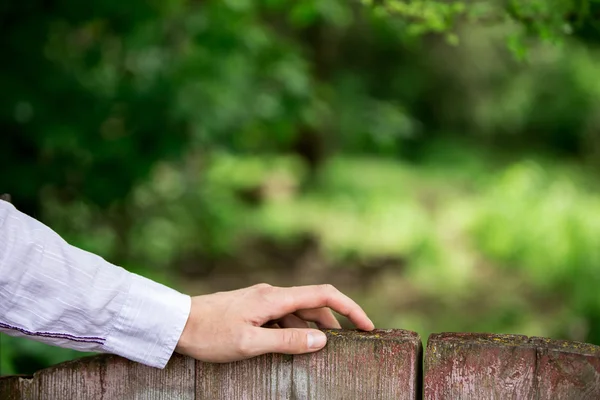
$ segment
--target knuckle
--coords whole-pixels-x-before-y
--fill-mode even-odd
[[[298,347],[301,342],[301,338],[299,333],[297,330],[289,329],[291,330],[284,331],[283,344],[285,348],[285,350],[292,351]]]
[[[274,287],[270,285],[265,283],[261,283],[254,286],[256,293],[263,296],[267,296],[271,294],[274,290]]]
[[[337,289],[331,284],[322,284],[321,286],[322,290],[326,292],[327,293],[332,293],[337,292]]]
[[[253,287],[258,290],[262,291],[271,289],[273,287],[269,284],[265,283],[260,283],[253,286]]]
[[[274,287],[268,285],[262,287],[258,289],[257,294],[260,300],[264,305],[271,306],[277,306],[281,301],[281,292]]]

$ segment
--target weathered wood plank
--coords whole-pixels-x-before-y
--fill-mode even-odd
[[[115,356],[107,355],[95,356],[61,364],[38,372],[30,378],[12,377],[0,379],[0,399],[30,400],[37,399],[59,400],[80,399],[84,400],[125,399],[290,399],[351,399],[355,398],[400,399],[414,400],[419,392],[421,356],[422,348],[420,338],[416,333],[398,330],[377,330],[369,333],[354,331],[332,330],[326,332],[330,340],[325,349],[317,353],[295,356],[270,354],[235,363],[217,364],[199,362],[176,355],[164,370],[146,367]]]
[[[12,377],[0,379],[0,399],[9,398],[17,400],[72,400],[85,400],[131,399],[140,400],[194,399],[195,377],[195,360],[175,355],[163,370],[149,367],[112,355],[99,355],[64,363],[38,372],[28,379]],[[15,395],[14,390],[18,390],[19,394]]]
[[[532,398],[536,356],[536,348],[528,344],[528,338],[524,336],[510,335],[463,334],[430,335],[425,354],[424,389],[425,399],[495,399]]]
[[[197,399],[354,399],[415,399],[419,388],[419,374],[421,366],[421,341],[417,333],[399,330],[378,330],[370,332],[327,330],[328,344],[325,349],[316,353],[295,356],[275,355],[268,355],[241,362],[225,364],[198,363],[197,372]]]
[[[416,333],[398,330],[366,332],[332,330],[326,332],[329,338],[328,346],[320,352],[297,356],[267,355],[236,363],[216,364],[204,363],[176,355],[164,370],[155,369],[111,355],[89,357],[55,366],[38,372],[32,377],[0,377],[0,399],[14,400],[53,399],[203,399],[351,399],[355,398],[400,399],[416,399],[420,394],[420,375],[421,341]],[[427,399],[600,399],[600,347],[588,344],[512,335],[474,334],[437,334],[431,336],[428,343],[425,364],[424,394]]]
[[[514,335],[444,333],[431,335],[428,342],[425,357],[424,398],[430,400],[457,399],[600,399],[600,347],[586,344]]]
[[[327,331],[329,345],[323,350],[314,354],[295,356],[293,360],[292,399],[400,399],[413,400],[420,396],[420,380],[422,345],[418,333],[401,330],[377,330],[372,332],[344,331]]]
[[[21,387],[21,380],[26,379],[30,379],[30,376],[18,376],[10,376],[0,377],[0,399],[5,400],[19,400],[23,399]]]
[[[196,376],[197,380],[196,395],[197,400],[230,399],[263,399],[267,400],[290,399],[292,372],[292,356],[273,354],[268,354],[247,360],[231,363],[218,364],[197,362]]]
[[[600,347],[589,344],[545,339],[541,338],[532,338],[531,342],[537,346],[537,399],[600,399]]]

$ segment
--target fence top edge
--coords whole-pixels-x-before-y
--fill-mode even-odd
[[[331,339],[338,339],[352,341],[374,340],[381,341],[386,341],[417,342],[421,343],[421,339],[418,333],[411,331],[399,329],[376,329],[372,331],[362,331],[354,329],[349,330],[347,329],[328,329],[323,332]]]
[[[588,343],[538,337],[529,337],[524,335],[477,333],[447,332],[430,334],[427,347],[443,344],[451,344],[469,346],[473,345],[487,347],[511,347],[534,348],[596,357],[600,357],[600,346]]]

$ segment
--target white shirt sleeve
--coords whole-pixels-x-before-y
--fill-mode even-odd
[[[18,211],[10,203],[0,200],[0,331],[13,336],[22,336],[53,345],[84,351],[113,353],[150,366],[163,368],[170,358],[180,337],[190,312],[191,297],[109,263],[98,256],[69,245],[60,236],[38,221]]]

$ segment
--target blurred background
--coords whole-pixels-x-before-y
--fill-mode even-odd
[[[415,330],[425,339],[431,332],[462,331],[526,334],[600,343],[600,53],[596,3],[584,1],[374,1],[328,0],[114,1],[31,0],[1,4],[0,192],[11,193],[16,207],[50,226],[72,244],[98,254],[127,269],[194,295],[243,287],[262,282],[283,286],[330,282],[358,301],[379,327]],[[27,373],[84,354],[1,335],[0,373]]]

